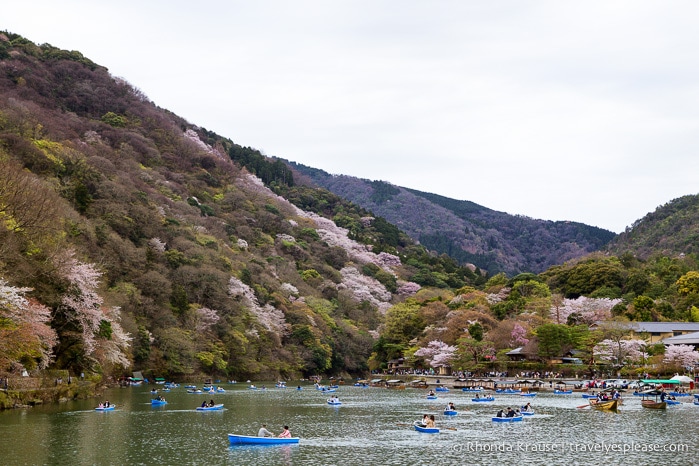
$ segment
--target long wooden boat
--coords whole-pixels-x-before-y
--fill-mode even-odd
[[[521,414],[520,416],[508,417],[492,417],[492,421],[495,422],[504,423],[515,422],[519,422],[523,420],[523,416]]]
[[[656,401],[648,399],[646,399],[641,402],[642,407],[652,409],[666,409],[667,405],[668,404],[664,401]]]
[[[222,404],[216,404],[213,406],[200,406],[195,409],[198,411],[211,411],[222,410],[224,405]]]
[[[431,428],[425,427],[415,424],[413,426],[416,431],[423,433],[435,434],[439,434],[441,429],[437,428]]]
[[[286,438],[272,437],[262,437],[242,435],[232,434],[228,434],[229,441],[231,445],[266,445],[289,444],[298,444],[300,439],[297,437]]]
[[[618,400],[614,399],[614,400],[601,401],[593,399],[589,399],[590,406],[595,409],[601,410],[612,411],[616,411],[618,407]]]

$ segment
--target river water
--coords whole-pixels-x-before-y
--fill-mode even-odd
[[[427,400],[423,389],[394,390],[341,386],[336,393],[343,404],[338,407],[328,406],[325,395],[306,383],[299,392],[293,385],[286,389],[248,390],[245,385],[223,385],[227,392],[213,395],[191,395],[183,387],[161,393],[169,403],[161,407],[151,407],[151,386],[111,389],[102,396],[118,406],[113,412],[95,412],[96,400],[78,400],[60,404],[0,412],[0,464],[97,465],[337,465],[490,464],[497,463],[527,465],[635,465],[696,464],[699,406],[693,405],[691,396],[664,411],[641,408],[639,398],[628,395],[618,414],[577,408],[587,403],[579,393],[564,395],[541,393],[533,398],[499,394],[493,403],[473,403],[471,394],[456,390],[439,394],[439,400]],[[255,435],[263,422],[276,434],[286,423],[294,436],[302,438],[297,446],[229,446],[228,433]],[[530,401],[537,413],[516,424],[497,424],[490,419],[498,409],[521,405]],[[409,425],[425,413],[434,413],[442,433],[435,435],[415,433]],[[194,409],[210,398],[226,407],[223,411],[199,412]],[[442,409],[451,400],[459,412],[458,416],[443,416]]]

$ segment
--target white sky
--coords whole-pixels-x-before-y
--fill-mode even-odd
[[[79,52],[140,89],[158,105],[240,144],[333,173],[374,179],[476,203],[497,210],[543,219],[577,221],[618,232],[671,199],[699,192],[695,178],[699,170],[699,2],[691,1],[427,0],[315,1],[245,0],[156,1],[35,0],[6,2],[0,11],[0,29],[18,33],[32,41]]]

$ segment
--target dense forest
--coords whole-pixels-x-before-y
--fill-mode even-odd
[[[575,350],[591,366],[608,361],[637,370],[641,359],[679,368],[683,363],[660,345],[642,349],[619,325],[627,321],[699,320],[699,265],[694,251],[680,246],[654,253],[648,242],[640,255],[630,240],[636,231],[662,234],[646,223],[669,215],[659,212],[637,223],[609,252],[592,252],[608,242],[608,233],[578,224],[545,225],[517,217],[513,222],[469,229],[469,235],[502,260],[482,269],[457,254],[436,253],[409,237],[407,225],[320,187],[293,166],[195,125],[154,104],[135,87],[75,51],[66,51],[7,32],[0,35],[0,374],[56,368],[118,377],[135,369],[160,377],[286,378],[319,374],[358,374],[385,369],[390,359],[401,357],[414,367],[480,371],[507,368],[504,352],[522,346],[539,368],[551,359]],[[461,227],[459,221],[481,207],[462,202],[431,218],[435,230]],[[366,182],[368,196],[378,206],[411,191],[379,182]],[[549,230],[562,254],[555,263],[540,235]],[[690,218],[694,203],[674,204],[672,218]],[[440,200],[424,193],[425,213]],[[503,239],[516,236],[520,244],[499,248]],[[678,221],[669,222],[664,234],[672,237]],[[521,251],[529,248],[541,257],[523,258]]]

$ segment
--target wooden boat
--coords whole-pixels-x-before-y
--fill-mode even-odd
[[[151,399],[151,405],[156,406],[164,405],[167,404],[167,401],[165,400]]]
[[[222,410],[224,405],[225,404],[217,404],[213,406],[206,406],[204,407],[200,406],[195,409],[198,411],[211,411]]]
[[[441,429],[437,428],[432,428],[424,427],[418,424],[414,424],[413,426],[416,431],[423,433],[434,434],[439,434]]]
[[[642,407],[652,409],[666,409],[667,405],[668,404],[664,401],[660,401],[660,402],[648,399],[644,399],[641,403]]]
[[[612,411],[616,411],[618,407],[618,400],[615,399],[611,400],[601,401],[594,399],[589,399],[590,406],[595,409],[601,410]]]
[[[523,415],[518,415],[520,416],[508,417],[492,417],[492,421],[495,422],[504,423],[515,422],[519,422],[523,420]]]
[[[262,437],[242,435],[232,434],[228,434],[229,441],[231,445],[267,445],[290,444],[298,444],[300,439],[297,437],[286,438],[272,437]]]
[[[458,411],[454,410],[444,410],[443,413],[444,415],[449,416],[454,416],[458,414]]]
[[[474,398],[470,401],[475,402],[491,402],[495,401],[495,398],[491,396],[488,396],[490,397],[486,397]]]
[[[573,390],[562,390],[554,389],[553,393],[559,395],[565,395],[572,394],[573,392]]]
[[[108,407],[98,407],[94,409],[97,411],[112,411],[115,409],[115,405],[111,405]]]

